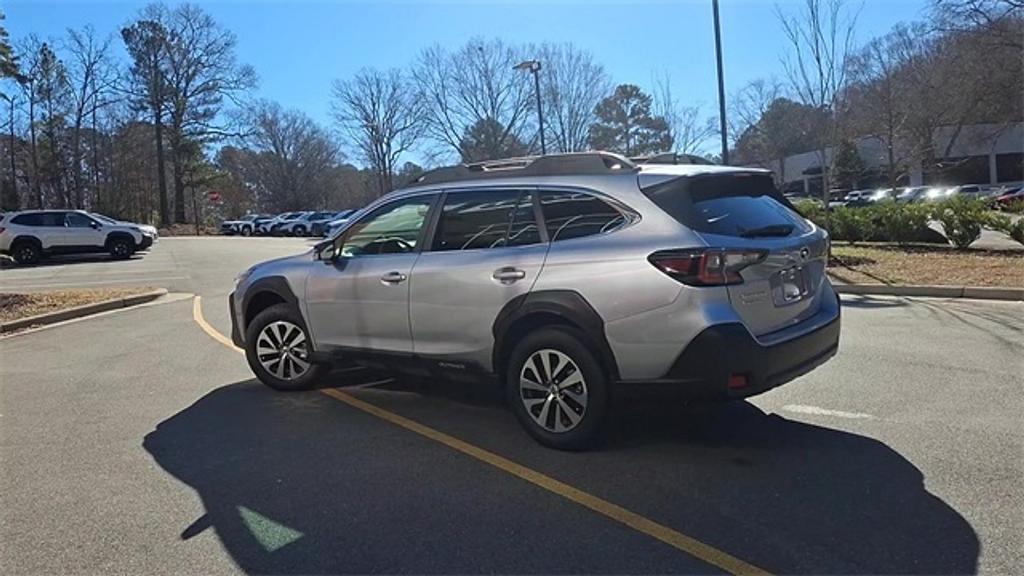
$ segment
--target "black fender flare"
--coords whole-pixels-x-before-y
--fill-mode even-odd
[[[43,250],[42,243],[40,239],[34,236],[28,235],[21,235],[16,237],[12,240],[10,246],[12,251],[16,245],[27,242],[33,244],[41,251]]]
[[[494,372],[500,377],[503,373],[505,360],[504,356],[513,343],[507,339],[518,323],[531,317],[554,316],[564,323],[577,328],[587,340],[588,344],[598,353],[598,359],[606,369],[611,380],[619,378],[617,364],[604,330],[605,323],[603,319],[582,295],[573,290],[541,290],[519,295],[508,302],[499,312],[493,324],[494,347],[492,353],[492,363]]]
[[[276,296],[286,303],[293,306],[301,313],[298,297],[295,295],[286,279],[282,276],[268,276],[255,281],[247,288],[243,297],[241,310],[246,323],[251,319],[249,313],[250,305],[262,294],[270,293]]]
[[[104,244],[105,247],[109,248],[111,242],[117,239],[125,239],[130,243],[133,249],[137,248],[138,244],[130,233],[122,231],[113,231],[108,233],[105,239]]]

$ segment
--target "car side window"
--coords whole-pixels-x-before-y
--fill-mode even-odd
[[[75,212],[68,212],[65,217],[65,223],[66,227],[83,228],[91,227],[94,222],[92,219],[82,214]]]
[[[507,236],[514,212],[522,194],[519,190],[453,192],[447,194],[434,236],[431,251],[451,251],[502,247],[507,245]]]
[[[554,242],[610,232],[626,224],[626,219],[621,212],[606,202],[592,195],[580,192],[570,192],[542,192],[540,196],[542,210],[549,238]]]
[[[342,257],[403,253],[412,252],[416,250],[431,206],[436,196],[429,194],[394,201],[377,208],[349,227],[341,238],[337,253]]]
[[[42,226],[42,215],[38,213],[31,213],[29,214],[22,214],[12,218],[11,223],[17,225],[33,227]]]
[[[534,207],[534,192],[524,192],[521,196],[512,216],[512,222],[509,230],[507,244],[511,246],[523,246],[541,243],[542,241]]]

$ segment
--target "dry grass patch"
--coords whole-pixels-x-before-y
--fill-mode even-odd
[[[1024,252],[1016,251],[972,250],[957,250],[944,246],[856,245],[833,244],[833,260],[830,265],[829,274],[838,280],[850,283],[872,283],[924,285],[1024,287]]]
[[[129,287],[127,288],[107,288],[18,293],[0,292],[0,322],[7,322],[41,314],[88,304],[126,297],[151,291],[152,287]]]

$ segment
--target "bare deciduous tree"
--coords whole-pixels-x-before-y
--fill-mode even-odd
[[[543,44],[538,47],[532,47],[526,50],[542,63],[540,78],[546,132],[548,136],[548,149],[563,152],[574,152],[588,149],[589,126],[596,120],[594,111],[601,100],[611,92],[611,82],[603,67],[595,62],[591,54],[568,43],[556,44]]]
[[[71,139],[70,162],[73,192],[76,207],[85,208],[85,184],[83,180],[82,136],[87,122],[94,118],[99,108],[109,103],[114,96],[113,92],[116,80],[116,73],[109,57],[110,37],[102,39],[98,38],[92,26],[87,25],[81,30],[69,30],[66,50],[70,56],[68,64],[68,74],[71,90]],[[92,146],[95,150],[96,143],[94,138]],[[91,133],[95,136],[95,125]]]
[[[697,154],[710,138],[720,134],[715,117],[704,116],[699,106],[687,106],[680,102],[672,93],[670,76],[666,74],[654,79],[653,102],[654,114],[665,119],[676,152],[683,154]]]
[[[239,97],[256,85],[256,74],[250,66],[239,64],[235,56],[235,36],[221,26],[208,14],[196,5],[181,4],[163,15],[167,31],[165,45],[167,87],[169,92],[169,138],[175,194],[174,220],[182,224],[185,220],[184,188],[186,171],[207,142],[232,135],[230,128],[218,122],[223,118],[220,114],[225,99],[236,102]]]
[[[792,91],[803,104],[835,113],[837,101],[847,83],[848,58],[852,51],[856,17],[847,10],[845,0],[805,0],[802,10],[794,15],[787,15],[777,5],[776,10],[791,50],[782,60]],[[822,172],[823,195],[827,204],[830,184],[827,149],[838,144],[838,122],[831,122],[818,147],[818,154]]]
[[[1024,19],[1024,0],[932,0],[932,11],[936,22],[941,30],[961,32],[981,28],[988,30],[991,39],[1019,50],[1024,50],[1024,36],[1020,31],[1020,21]]]
[[[415,143],[424,131],[424,108],[416,94],[410,87],[410,83],[399,69],[384,71],[372,69],[362,69],[349,81],[335,81],[333,89],[333,115],[352,147],[356,149],[361,157],[377,175],[377,190],[381,195],[393,189],[393,180],[399,160]]]
[[[467,157],[461,145],[464,137],[477,123],[494,120],[504,128],[496,141],[501,148],[514,137],[521,139],[529,120],[528,112],[532,110],[532,87],[527,75],[513,68],[522,58],[520,51],[499,40],[474,39],[453,53],[449,53],[439,46],[428,48],[421,53],[413,73],[422,101],[426,108],[425,118],[427,131],[433,140],[455,152],[462,158]]]
[[[282,109],[278,104],[270,102],[258,102],[247,117],[248,125],[244,142],[249,149],[243,151],[239,163],[240,176],[254,196],[255,204],[282,210],[325,208],[331,194],[329,174],[340,158],[337,146],[326,131],[302,112]]]

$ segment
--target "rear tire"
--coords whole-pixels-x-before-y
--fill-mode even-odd
[[[241,230],[241,235],[247,237],[252,235],[252,228],[249,226],[243,226]]]
[[[124,237],[116,237],[109,240],[107,244],[107,249],[111,257],[118,260],[127,259],[134,253],[135,249],[134,241]]]
[[[304,236],[306,235],[306,231],[305,227],[301,226],[296,226],[293,231],[293,236],[300,237]]]
[[[311,388],[329,372],[329,366],[309,361],[312,341],[300,314],[289,304],[277,304],[262,311],[251,321],[246,330],[245,351],[247,362],[254,373],[261,382],[274,389],[284,391],[305,390]]]
[[[42,251],[37,243],[23,240],[16,243],[11,249],[11,253],[14,260],[21,265],[30,265],[38,263],[42,255]]]
[[[511,353],[505,377],[506,399],[520,423],[535,440],[549,447],[565,450],[578,450],[592,447],[602,439],[609,401],[608,379],[596,355],[584,343],[584,339],[573,330],[562,327],[548,327],[532,332],[520,341]],[[545,374],[548,369],[554,374]]]

